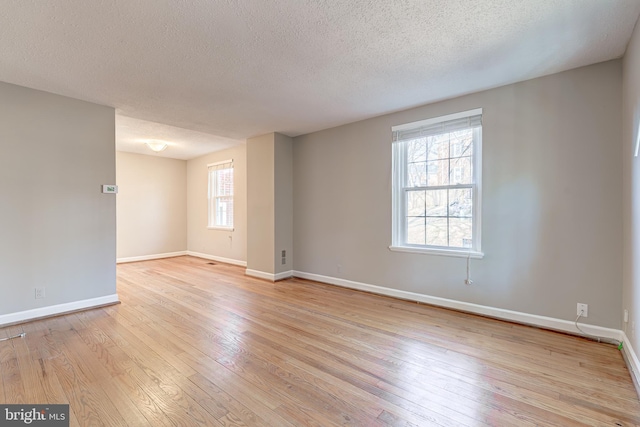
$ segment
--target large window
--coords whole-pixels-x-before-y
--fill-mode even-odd
[[[481,190],[480,186],[481,162],[482,109],[469,111],[393,127],[393,235],[392,250],[435,253],[477,257],[482,256],[480,241]]]
[[[233,160],[221,162],[208,165],[208,228],[214,228],[233,229],[234,219],[234,177]]]

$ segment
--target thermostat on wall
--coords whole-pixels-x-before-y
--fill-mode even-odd
[[[118,192],[118,188],[117,185],[103,185],[102,188],[102,193],[111,193],[115,194]]]

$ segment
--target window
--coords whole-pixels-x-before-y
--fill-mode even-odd
[[[208,165],[208,228],[214,228],[233,229],[234,183],[234,175],[233,160],[221,162]]]
[[[393,215],[392,250],[444,254],[477,258],[482,257],[480,245],[481,193],[481,165],[482,109],[469,111],[393,127]]]

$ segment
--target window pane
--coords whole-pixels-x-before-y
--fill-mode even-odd
[[[472,156],[473,129],[466,129],[460,131],[452,132],[450,135],[450,144],[451,148],[450,157]]]
[[[411,191],[407,192],[407,216],[413,217],[420,216],[425,216],[425,191],[419,191]]]
[[[448,246],[447,225],[447,218],[426,218],[426,245],[443,246]]]
[[[472,248],[472,218],[450,218],[449,223],[449,245],[455,247]]]
[[[229,227],[233,226],[233,197],[220,197],[216,199],[216,225]]]
[[[407,163],[426,162],[426,150],[427,146],[426,142],[426,138],[422,138],[414,140],[408,142],[407,151]]]
[[[427,162],[427,186],[440,186],[449,185],[449,159],[440,160],[432,161]]]
[[[449,190],[449,217],[472,217],[473,209],[473,198],[472,189],[468,188],[462,189],[453,189]]]
[[[445,189],[443,190],[430,190],[426,191],[426,216],[447,216],[447,190]]]
[[[450,161],[450,166],[451,170],[450,177],[450,185],[463,184],[471,184],[473,181],[472,164],[471,157],[462,157],[460,158],[452,158]]]
[[[449,157],[449,134],[443,134],[427,137],[427,141],[428,151],[427,156],[428,156],[427,160],[445,159]]]
[[[227,169],[216,170],[216,196],[228,196],[233,194],[233,168]]]
[[[425,245],[425,217],[407,217],[407,244],[414,244]]]
[[[208,193],[208,227],[233,227],[233,216],[234,170],[231,161],[227,163],[216,165],[210,165],[208,168],[209,184]]]
[[[410,187],[425,187],[427,183],[427,175],[426,170],[427,166],[425,162],[420,162],[418,163],[412,163],[408,164],[407,173],[408,173],[407,186]]]

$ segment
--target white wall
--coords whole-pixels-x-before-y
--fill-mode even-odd
[[[585,322],[616,329],[621,327],[622,235],[621,146],[621,61],[616,60],[457,98],[294,138],[294,270],[455,300],[573,321],[577,302],[589,303],[589,317]],[[484,259],[472,262],[472,286],[464,285],[466,259],[430,255],[390,252],[391,234],[391,126],[481,107],[483,111],[483,219],[482,228]]]
[[[123,152],[116,152],[116,180],[119,187],[117,198],[117,258],[120,259],[187,251],[187,161]]]
[[[114,295],[116,291],[115,265],[116,257],[116,195],[101,193],[101,184],[115,184],[115,111],[111,108],[0,82],[0,182],[2,186],[0,207],[0,316],[45,307]],[[45,299],[34,299],[34,287],[45,287]]]
[[[640,348],[640,291],[640,157],[634,157],[635,147],[638,136],[638,129],[640,125],[640,29],[637,23],[627,50],[623,63],[623,147],[621,156],[623,165],[623,224],[624,228],[623,289],[622,308],[629,310],[629,323],[622,326],[626,334],[637,353]]]
[[[246,243],[247,239],[247,193],[246,176],[247,172],[246,149],[245,144],[229,149],[216,152],[187,161],[187,247],[190,252],[212,256],[242,263],[246,263],[247,257]],[[223,161],[234,159],[234,231],[216,230],[207,229],[208,201],[208,173],[207,164]]]

